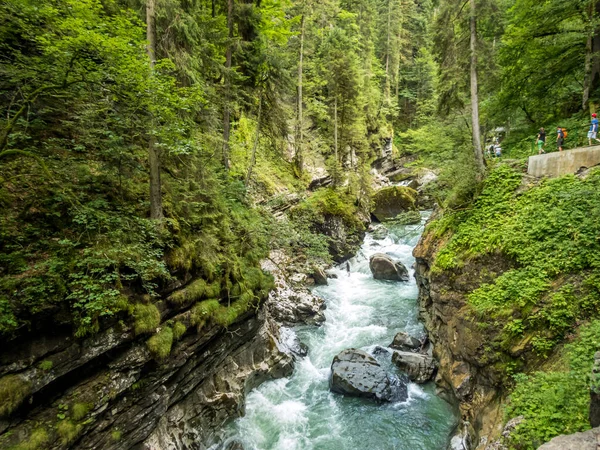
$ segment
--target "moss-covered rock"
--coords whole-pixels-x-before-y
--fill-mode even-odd
[[[0,417],[6,417],[13,413],[31,393],[31,383],[17,375],[8,375],[0,379]]]
[[[394,218],[399,214],[406,211],[416,210],[415,204],[417,196],[417,192],[413,189],[403,186],[394,186],[381,189],[374,194],[372,198],[373,208],[372,213],[379,221],[383,221]]]

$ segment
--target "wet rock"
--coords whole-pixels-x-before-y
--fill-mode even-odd
[[[392,362],[402,371],[406,373],[411,381],[418,383],[424,383],[434,378],[437,368],[437,364],[435,360],[429,356],[410,352],[394,351],[392,358]]]
[[[312,276],[315,282],[315,285],[319,286],[322,285],[328,285],[327,276],[324,271],[320,268],[316,267],[313,271]]]
[[[569,435],[558,436],[538,448],[538,450],[598,450],[598,442],[600,442],[600,426],[584,432],[580,432]]]
[[[278,322],[283,325],[309,324],[318,325],[325,321],[324,311],[326,307],[324,300],[313,294],[305,287],[306,279],[298,273],[289,274],[283,271],[291,265],[289,259],[284,255],[278,252],[271,252],[269,259],[262,262],[261,267],[272,274],[275,280],[275,287],[269,294],[266,306],[271,316]]]
[[[328,279],[336,279],[338,278],[338,274],[333,272],[327,272],[326,275]]]
[[[376,399],[380,401],[404,401],[407,397],[407,388],[405,383],[386,373],[374,357],[361,350],[355,349],[348,349],[339,353],[334,359],[331,368],[330,391],[345,395]]]
[[[389,351],[385,348],[380,346],[376,346],[373,350],[372,354],[373,353],[375,355],[385,355],[389,354]]]
[[[408,281],[409,279],[408,271],[404,265],[400,262],[395,261],[388,255],[381,253],[373,254],[370,259],[369,266],[374,278],[377,279],[397,281]]]
[[[413,168],[410,168],[403,167],[388,173],[387,176],[391,182],[400,182],[411,179],[415,176]]]
[[[324,312],[326,307],[324,300],[314,295],[308,291],[294,289],[287,287],[279,287],[270,293],[267,306],[272,317],[281,324],[288,325],[303,324],[318,325],[322,324],[325,320]]]
[[[590,404],[589,419],[591,427],[596,427],[600,426],[600,352],[596,352],[594,356],[594,363],[591,376]]]
[[[509,450],[509,448],[506,444],[510,438],[511,435],[515,430],[524,420],[524,416],[519,416],[509,420],[504,427],[501,434],[500,438],[486,446],[485,450]]]
[[[386,238],[389,234],[389,233],[388,229],[384,226],[380,225],[372,225],[370,228],[371,235],[374,240],[382,240]]]
[[[220,450],[245,450],[244,446],[241,442],[237,440],[232,440],[234,441],[229,441],[223,444],[219,449]]]
[[[280,332],[280,340],[281,344],[285,347],[287,351],[298,357],[305,357],[308,353],[308,346],[300,341],[300,340],[296,334],[292,329],[285,327],[281,327]]]
[[[415,204],[417,193],[415,190],[405,186],[394,186],[381,189],[374,194],[372,198],[374,206],[372,214],[380,221],[384,221],[393,218],[402,212],[416,209]]]
[[[422,345],[421,341],[405,332],[400,332],[395,335],[392,343],[390,345],[391,348],[402,351],[407,352],[419,352]]]

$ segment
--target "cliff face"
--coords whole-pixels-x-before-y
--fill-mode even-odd
[[[283,376],[291,372],[293,360],[279,342],[278,327],[263,311],[257,315],[247,314],[226,330],[215,325],[199,333],[189,332],[174,346],[168,359],[161,363],[154,360],[143,339],[136,339],[130,329],[116,325],[89,339],[79,341],[67,335],[42,336],[2,353],[2,374],[21,368],[20,375],[29,379],[30,399],[8,420],[0,421],[0,447],[7,448],[18,443],[34,448],[112,448],[116,449],[203,448],[216,440],[215,432],[226,420],[243,413],[243,399],[246,392],[268,378]]]
[[[438,271],[431,270],[437,251],[444,245],[444,241],[435,238],[434,233],[425,233],[414,251],[416,262],[415,274],[419,288],[420,315],[425,324],[434,347],[434,355],[438,358],[440,365],[436,382],[445,395],[452,396],[460,402],[461,415],[465,425],[464,430],[470,436],[464,436],[464,441],[470,441],[472,448],[482,449],[502,432],[503,419],[500,407],[502,400],[502,383],[505,375],[494,366],[494,361],[490,361],[484,349],[484,345],[491,337],[477,325],[476,321],[469,313],[466,304],[466,296],[482,284],[491,282],[500,274],[512,267],[512,262],[502,255],[486,256],[467,262],[461,269]]]

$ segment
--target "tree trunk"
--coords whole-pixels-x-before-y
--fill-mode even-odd
[[[473,147],[477,171],[478,180],[481,180],[485,169],[481,144],[479,117],[478,94],[477,65],[477,52],[476,7],[475,0],[470,0],[470,29],[471,33],[470,40],[471,59],[470,68],[470,81],[471,97],[472,119],[472,125]]]
[[[386,54],[385,71],[386,75],[385,88],[385,93],[384,93],[386,101],[389,105],[390,97],[390,83],[389,76],[390,54],[390,45],[391,23],[391,12],[392,0],[388,0],[388,6],[387,29]]]
[[[262,108],[262,92],[259,99],[259,106],[257,120],[255,139],[252,151],[251,158],[247,173],[246,180],[246,186],[248,186],[251,178],[253,167],[256,161],[256,153],[259,142],[261,122]]]
[[[157,148],[154,135],[150,134],[148,145],[149,155],[150,177],[150,215],[151,219],[163,219],[163,214],[161,188],[160,159],[159,149]],[[146,8],[147,30],[147,42],[148,40],[147,52],[150,60],[151,76],[154,76],[154,69],[156,57],[155,11],[155,0],[147,0]],[[154,127],[154,120],[151,120],[151,127]]]
[[[334,185],[337,185],[338,167],[338,132],[337,109],[337,94],[334,100],[334,157],[335,161],[334,170],[334,175],[333,179]]]
[[[591,33],[588,38],[586,48],[585,73],[583,94],[582,99],[582,107],[585,109],[588,105],[590,99],[590,95],[600,86],[600,27],[596,27]],[[589,18],[591,23],[600,16],[600,1],[595,1],[590,5]]]
[[[226,70],[225,77],[225,98],[223,122],[223,143],[222,156],[224,168],[228,171],[230,167],[229,154],[230,124],[230,109],[231,71],[232,63],[233,29],[233,0],[228,0],[228,4],[227,23],[229,40],[226,52],[226,62],[225,66]]]
[[[300,47],[298,69],[298,87],[297,110],[297,125],[296,148],[296,165],[300,176],[302,175],[303,169],[303,136],[303,49],[305,30],[305,15],[303,14],[301,19]]]

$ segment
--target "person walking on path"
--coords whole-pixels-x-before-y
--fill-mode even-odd
[[[538,154],[544,154],[546,153],[543,147],[545,143],[546,135],[544,128],[542,126],[539,131],[537,138]]]
[[[563,129],[561,127],[557,127],[557,144],[559,152],[561,152],[563,151],[563,147],[565,136]]]
[[[600,142],[600,141],[597,137],[598,128],[599,122],[597,118],[597,114],[593,112],[592,116],[590,129],[588,132],[588,142],[591,147],[592,143],[592,139],[596,140],[596,141]]]

